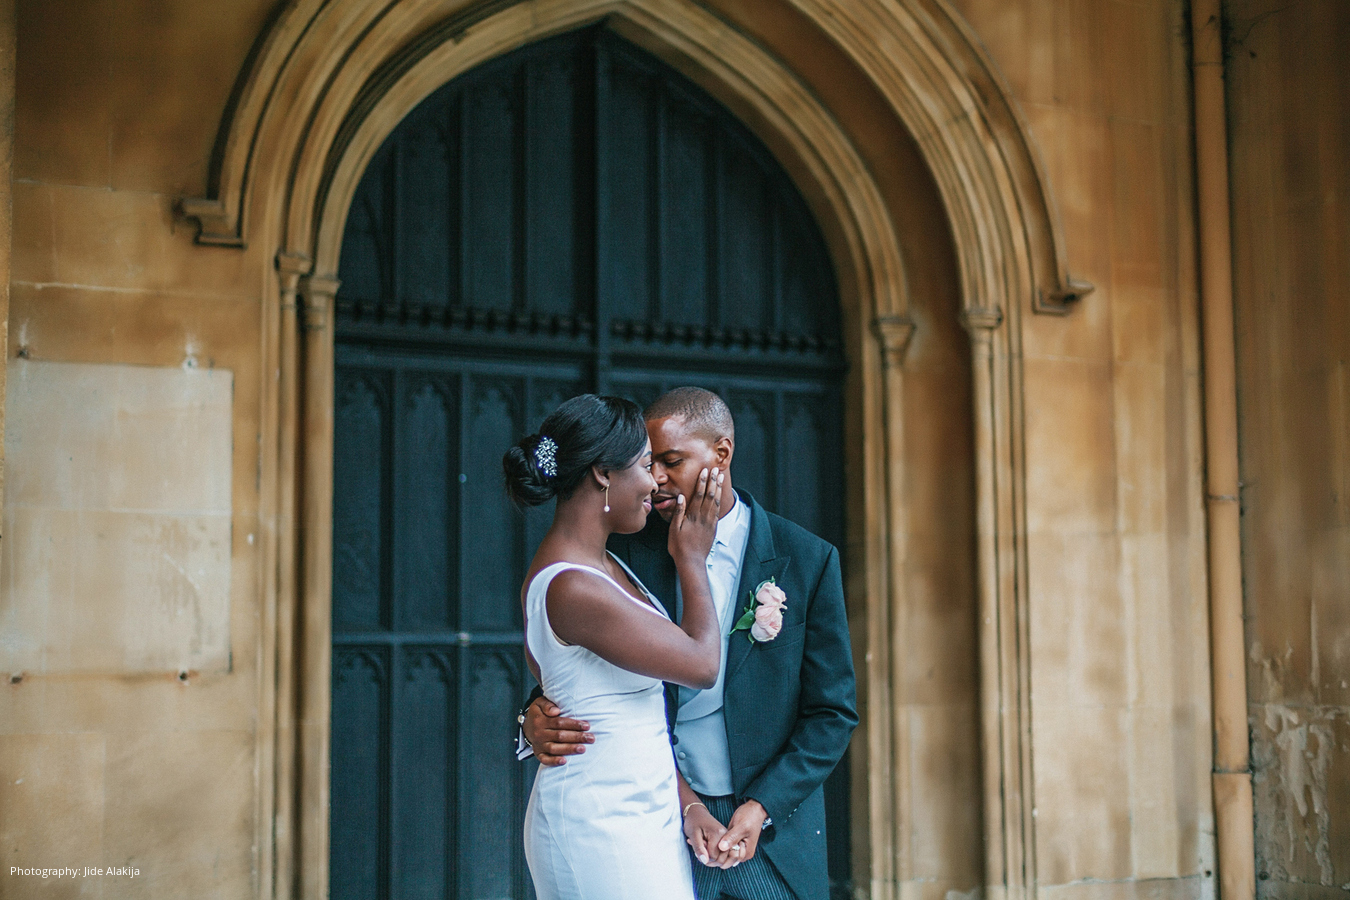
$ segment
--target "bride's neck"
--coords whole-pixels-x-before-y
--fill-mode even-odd
[[[572,561],[600,563],[606,559],[606,544],[611,531],[606,525],[599,506],[583,497],[575,496],[558,503],[547,539],[564,549],[569,557],[580,556]]]

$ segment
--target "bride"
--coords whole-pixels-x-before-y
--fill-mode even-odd
[[[522,590],[527,658],[546,695],[570,717],[588,720],[597,741],[565,766],[538,770],[525,818],[525,853],[539,900],[694,899],[693,884],[683,831],[675,767],[665,716],[663,680],[698,689],[710,688],[718,677],[721,641],[707,577],[706,560],[714,538],[723,474],[705,469],[687,505],[682,496],[670,526],[669,551],[676,563],[683,600],[682,624],[677,626],[631,571],[605,548],[610,533],[635,533],[645,526],[654,487],[650,446],[641,410],[628,400],[586,394],[566,401],[542,423],[540,430],[510,449],[503,460],[508,495],[518,505],[535,505],[557,498],[553,522],[533,559]]]

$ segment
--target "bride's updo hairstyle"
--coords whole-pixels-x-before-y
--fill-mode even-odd
[[[583,394],[566,401],[544,420],[538,433],[526,437],[507,451],[503,458],[506,491],[512,502],[521,507],[538,505],[556,497],[565,499],[571,496],[594,466],[607,470],[626,468],[638,458],[646,445],[648,435],[641,409],[631,401],[615,397]]]

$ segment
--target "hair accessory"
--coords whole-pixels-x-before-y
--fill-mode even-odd
[[[538,442],[534,450],[534,456],[537,467],[548,477],[556,477],[557,473],[556,455],[559,447],[554,440],[544,435]]]

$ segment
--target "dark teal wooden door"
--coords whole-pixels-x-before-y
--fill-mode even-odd
[[[522,851],[522,817],[534,768],[514,760],[515,712],[533,685],[521,653],[520,581],[551,512],[514,513],[501,490],[500,455],[563,399],[588,389],[648,402],[668,387],[694,382],[728,398],[737,423],[736,482],[764,503],[842,547],[840,345],[837,289],[820,234],[794,186],[760,143],[721,106],[667,66],[598,27],[524,48],[452,81],[416,108],[381,148],[360,184],[345,229],[337,307],[334,469],[331,892],[332,898],[523,898],[532,896]],[[848,872],[847,783],[843,765],[829,786],[832,881],[843,892]]]

